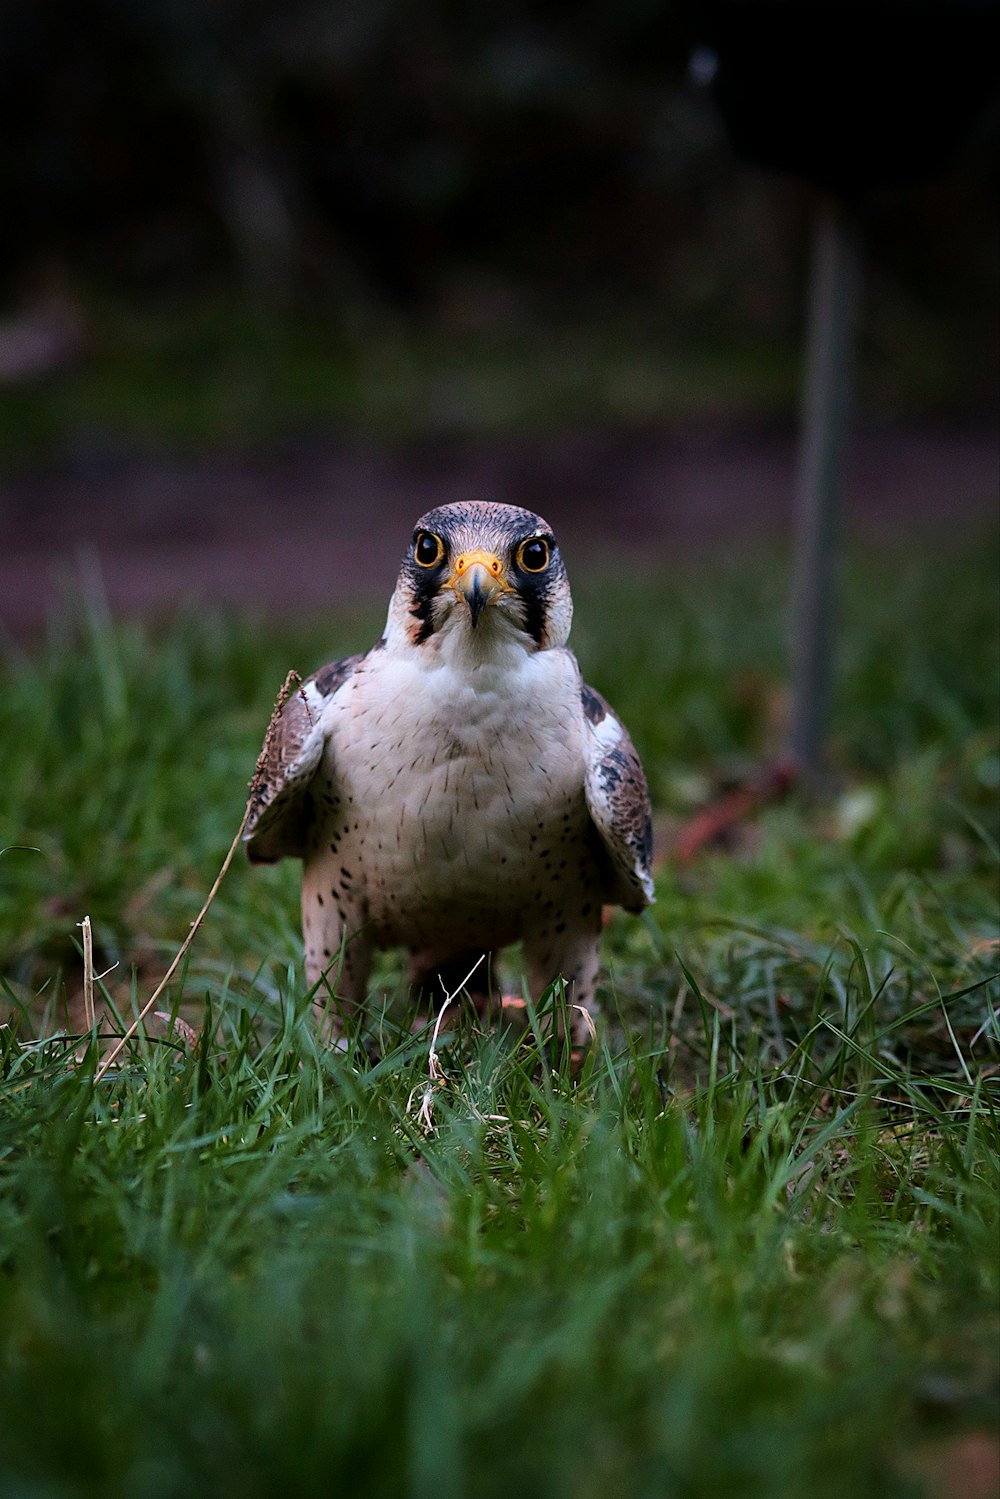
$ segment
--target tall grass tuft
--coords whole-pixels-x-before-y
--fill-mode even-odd
[[[1000,1177],[995,568],[983,548],[863,562],[851,573],[833,755],[840,785],[831,802],[788,797],[683,868],[665,860],[652,913],[608,926],[603,1024],[580,1068],[547,1039],[564,995],[556,984],[522,1029],[486,1030],[456,1002],[456,1024],[437,1032],[410,1008],[395,956],[376,970],[366,1019],[340,1051],[323,1048],[312,1030],[297,927],[295,870],[233,868],[160,1008],[103,1075],[98,1061],[149,996],[199,909],[237,826],[270,704],[285,673],[364,645],[378,627],[369,619],[266,631],[244,621],[191,616],[161,631],[112,623],[96,597],[73,600],[38,652],[6,660],[0,707],[5,779],[0,849],[0,1492],[36,1496],[349,1494],[527,1496],[931,1496],[970,1442],[992,1462],[998,1391]],[[628,720],[651,771],[663,848],[698,801],[778,745],[784,671],[774,565],[737,575],[693,564],[632,599],[577,590],[583,667]]]

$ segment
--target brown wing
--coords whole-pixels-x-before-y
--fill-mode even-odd
[[[632,912],[640,911],[653,901],[651,808],[648,789],[641,761],[624,726],[600,694],[581,683],[581,697],[586,727],[587,761],[585,777],[585,792],[589,812],[608,856],[610,875],[606,898]]]
[[[251,808],[243,838],[251,862],[274,862],[285,857],[301,857],[305,851],[308,823],[311,812],[310,785],[321,760],[326,737],[323,720],[328,705],[365,656],[357,655],[329,664],[306,680],[288,699],[276,723],[269,728],[259,772],[252,787]]]

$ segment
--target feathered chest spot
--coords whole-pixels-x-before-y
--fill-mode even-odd
[[[543,785],[547,777],[583,784],[582,728],[575,683],[564,652],[517,658],[511,664],[460,672],[446,662],[423,665],[383,652],[350,685],[329,726],[330,756],[344,782],[367,781],[372,788],[397,777],[443,770],[449,775],[506,777],[512,775]]]
[[[339,848],[346,847],[363,877],[368,907],[376,917],[384,906],[406,907],[467,894],[523,902],[524,870],[537,862],[559,864],[552,851],[559,847],[566,862],[584,840],[588,817],[585,798],[582,724],[572,667],[565,658],[481,676],[475,683],[446,667],[428,671],[380,655],[372,672],[360,675],[330,726],[326,762],[340,792],[330,831]]]

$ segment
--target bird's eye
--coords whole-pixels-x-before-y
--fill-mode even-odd
[[[435,567],[441,560],[444,554],[444,547],[442,541],[437,535],[427,532],[419,532],[414,541],[413,552],[414,558],[418,565],[425,568]]]
[[[525,571],[532,573],[539,573],[545,570],[549,564],[550,558],[550,551],[548,542],[542,538],[536,537],[525,541],[519,547],[517,557],[518,565]]]

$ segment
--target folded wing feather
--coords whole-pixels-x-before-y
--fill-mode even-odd
[[[637,913],[653,902],[651,809],[648,788],[640,759],[625,728],[603,697],[586,684],[580,685],[586,728],[587,760],[585,774],[585,794],[591,818],[600,835],[609,863],[610,883],[606,895],[607,902],[621,904],[628,911]]]
[[[253,787],[250,813],[244,835],[248,856],[253,863],[270,863],[288,857],[301,857],[305,853],[307,825],[310,811],[309,788],[322,756],[325,740],[323,717],[328,702],[354,672],[363,655],[357,655],[329,664],[306,680],[287,701],[265,742],[261,771]]]

